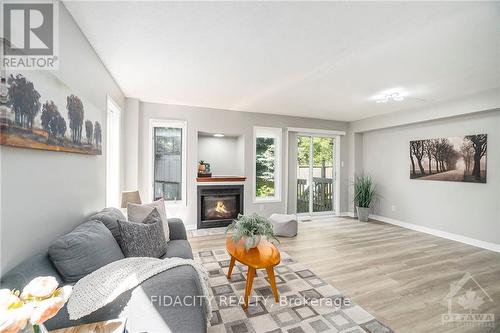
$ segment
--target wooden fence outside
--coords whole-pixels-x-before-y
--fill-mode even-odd
[[[321,178],[313,177],[313,212],[333,211],[333,180],[328,178]],[[297,179],[297,212],[300,213],[309,211],[309,188],[307,185],[307,179]]]

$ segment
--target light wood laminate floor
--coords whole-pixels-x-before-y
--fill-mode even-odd
[[[293,238],[280,238],[281,243],[279,247],[343,293],[397,332],[500,332],[500,254],[472,246],[376,221],[365,223],[349,218],[331,218],[299,223],[299,235]],[[481,312],[495,314],[496,329],[474,328],[453,328],[441,326],[441,314],[447,313],[447,305],[443,300],[450,290],[450,283],[460,280],[468,271],[489,295],[493,302],[485,298],[480,308]],[[210,235],[199,237],[189,237],[194,251],[205,249],[223,248],[225,244],[225,235]]]

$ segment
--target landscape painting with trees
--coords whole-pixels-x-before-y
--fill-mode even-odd
[[[27,74],[15,73],[1,73],[0,94],[0,144],[10,146],[97,155],[102,155],[102,137],[101,112],[90,104],[86,103],[50,73],[32,71]]]
[[[432,180],[453,181],[465,182],[486,183],[487,134],[476,134],[463,137],[455,137],[435,139],[417,140],[410,142],[410,179]]]

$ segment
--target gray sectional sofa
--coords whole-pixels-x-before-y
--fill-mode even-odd
[[[110,304],[87,316],[75,321],[70,320],[65,306],[56,316],[45,323],[49,330],[88,323],[114,319],[121,317],[127,318],[127,332],[169,332],[198,333],[207,331],[206,317],[201,302],[196,302],[192,305],[189,301],[184,305],[168,305],[169,299],[182,299],[186,296],[195,297],[203,295],[201,286],[196,271],[190,266],[180,266],[153,276],[134,289],[123,294]],[[54,276],[62,286],[67,284],[57,270],[46,251],[27,260],[5,274],[0,281],[1,288],[21,289],[33,278],[39,276]],[[163,258],[178,257],[189,259],[193,258],[192,252],[183,222],[179,219],[168,219],[170,234],[167,251]],[[88,219],[98,221],[107,226],[111,233],[115,233],[114,226],[117,218],[125,218],[118,209],[107,208]]]

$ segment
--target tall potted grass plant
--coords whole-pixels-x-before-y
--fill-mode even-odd
[[[354,202],[356,207],[358,219],[360,221],[367,222],[369,217],[370,207],[374,200],[377,194],[375,185],[371,176],[365,175],[355,177],[354,186]]]

